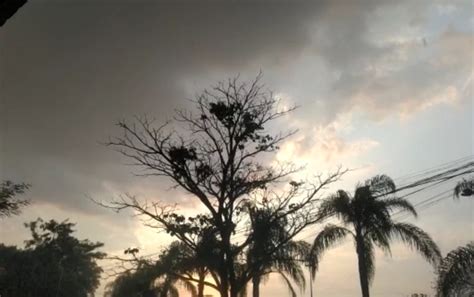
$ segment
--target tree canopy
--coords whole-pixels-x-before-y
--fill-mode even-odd
[[[102,247],[102,243],[94,243],[87,240],[79,240],[72,235],[74,224],[67,221],[59,222],[53,220],[45,221],[39,219],[25,225],[31,230],[32,238],[26,241],[26,247],[22,249],[0,245],[0,296],[5,297],[49,297],[54,296],[85,297],[94,292],[99,284],[100,274],[102,270],[97,263],[105,254],[96,250]]]

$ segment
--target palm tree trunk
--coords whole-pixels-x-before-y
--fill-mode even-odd
[[[259,293],[260,277],[258,276],[254,276],[252,280],[252,285],[253,283],[252,290],[252,296],[255,297],[259,297],[260,294]]]
[[[360,282],[361,289],[362,293],[362,297],[370,297],[369,288],[368,274],[366,264],[366,259],[365,246],[363,241],[363,237],[359,234],[357,234],[356,239],[356,244],[358,259],[358,263]]]
[[[198,289],[198,293],[197,297],[204,297],[204,285],[205,277],[205,273],[200,273],[199,278]]]

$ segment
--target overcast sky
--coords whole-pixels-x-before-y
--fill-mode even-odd
[[[0,221],[0,242],[22,244],[29,234],[21,223],[40,217],[77,222],[78,236],[104,242],[107,253],[120,254],[126,247],[139,246],[144,254],[155,252],[169,240],[145,228],[127,213],[115,214],[99,208],[88,200],[87,196],[110,200],[122,193],[131,193],[140,197],[180,203],[183,209],[195,207],[189,197],[178,191],[170,191],[166,180],[136,177],[124,159],[100,143],[119,132],[114,125],[117,120],[147,113],[162,122],[170,117],[175,108],[189,107],[189,99],[217,81],[240,74],[243,79],[253,78],[262,69],[264,84],[287,103],[301,107],[280,123],[282,127],[299,128],[299,133],[284,144],[275,160],[291,160],[307,167],[301,176],[330,171],[338,165],[358,169],[346,176],[339,186],[350,189],[359,181],[381,172],[397,178],[473,154],[473,9],[471,1],[416,0],[392,1],[237,2],[231,1],[54,1],[29,1],[0,31],[0,179],[29,182],[33,187],[27,196],[33,203],[21,216]],[[430,293],[434,277],[430,266],[408,249],[395,245],[392,258],[378,253],[373,294],[380,297],[403,296],[416,292]],[[473,202],[466,200],[456,202],[448,199],[423,211],[416,222],[438,241],[443,253],[474,238]],[[315,286],[317,296],[359,296],[356,254],[349,242],[325,254]],[[278,280],[271,278],[262,291],[262,296],[284,297],[288,293]],[[421,195],[412,198],[414,203],[427,198]]]

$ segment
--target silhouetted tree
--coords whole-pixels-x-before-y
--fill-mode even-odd
[[[257,208],[253,205],[249,204],[247,207],[250,215],[252,235],[254,239],[250,245],[247,254],[247,266],[254,271],[252,279],[253,290],[252,297],[259,297],[260,293],[259,289],[261,282],[265,279],[272,273],[276,273],[280,275],[282,279],[289,289],[293,297],[297,295],[293,283],[301,288],[305,288],[305,279],[303,271],[301,267],[302,261],[309,251],[309,245],[303,241],[288,241],[285,245],[280,245],[281,241],[288,237],[287,224],[286,218],[282,216],[279,220],[274,220],[274,210],[266,208]]]
[[[17,11],[20,8],[28,1],[26,0],[0,0],[0,27],[4,25],[8,19],[12,17]]]
[[[79,240],[72,236],[74,224],[65,221],[60,223],[52,220],[46,222],[39,220],[26,224],[32,232],[32,239],[26,241],[26,249],[18,249],[14,247],[0,246],[0,267],[4,268],[0,276],[0,296],[5,297],[49,297],[54,296],[85,297],[94,292],[98,286],[101,269],[95,261],[102,258],[104,254],[95,250],[101,247],[102,243],[93,243],[87,240]]]
[[[124,132],[123,136],[110,141],[109,145],[131,159],[144,170],[143,175],[165,176],[177,187],[192,195],[206,210],[205,216],[216,229],[218,242],[217,273],[219,291],[222,297],[236,297],[253,277],[254,270],[244,269],[246,250],[254,239],[250,231],[243,235],[247,239],[235,241],[237,227],[245,225],[247,214],[241,210],[244,203],[255,198],[257,193],[272,203],[272,220],[285,217],[287,221],[287,234],[274,248],[285,245],[306,227],[319,221],[316,211],[320,190],[337,179],[343,173],[339,171],[326,177],[318,177],[317,182],[305,185],[296,182],[279,192],[271,189],[276,185],[281,186],[281,182],[297,170],[294,166],[283,164],[272,166],[264,165],[263,158],[266,154],[276,152],[280,143],[294,132],[271,134],[265,129],[271,122],[286,115],[293,108],[280,110],[277,99],[260,85],[259,78],[249,83],[242,83],[235,79],[224,82],[198,96],[195,101],[195,112],[179,111],[176,116],[176,121],[184,125],[183,129],[168,129],[168,122],[158,127],[146,118],[137,118],[133,125],[122,120],[118,125]],[[196,217],[187,218],[178,214],[175,207],[156,202],[141,203],[134,197],[128,196],[107,206],[118,210],[129,208],[150,219],[147,225],[165,230],[191,248],[195,248],[193,237],[198,226]]]
[[[206,282],[205,278],[208,272],[208,267],[203,262],[212,255],[212,250],[200,251],[199,256],[190,248],[180,242],[173,242],[159,257],[157,261],[146,260],[138,258],[134,261],[137,267],[131,271],[127,271],[118,276],[108,287],[107,296],[112,297],[132,296],[143,297],[153,296],[160,297],[173,297],[178,296],[178,288],[183,287],[194,297],[204,297],[204,287],[207,283],[217,289],[217,287],[213,284]],[[193,274],[197,274],[198,281],[194,280]],[[203,246],[209,243],[202,241]]]
[[[388,176],[378,175],[357,186],[353,198],[346,192],[340,189],[336,194],[324,200],[320,209],[321,215],[327,217],[335,217],[341,220],[342,226],[328,224],[315,238],[312,249],[314,260],[313,270],[316,271],[318,267],[318,262],[323,252],[346,237],[351,236],[355,243],[357,254],[361,288],[363,297],[369,297],[369,284],[375,275],[374,246],[378,247],[390,254],[390,242],[396,237],[418,251],[432,264],[439,263],[441,256],[437,246],[427,233],[412,224],[393,221],[391,215],[394,210],[403,210],[417,216],[416,210],[410,202],[402,198],[392,197],[386,193],[394,193],[396,188],[395,184]]]
[[[474,242],[471,242],[465,246],[460,247],[448,253],[446,257],[442,261],[438,269],[438,278],[436,288],[437,292],[437,296],[442,297],[473,296],[474,292]]]
[[[21,207],[28,205],[28,200],[21,200],[17,198],[17,195],[23,194],[29,187],[29,185],[24,183],[16,184],[10,181],[5,181],[0,184],[0,218],[7,217],[13,215],[19,215]]]
[[[212,232],[211,232],[200,238],[195,249],[190,248],[181,242],[177,241],[171,244],[170,246],[160,258],[159,263],[161,274],[165,276],[163,283],[170,282],[176,282],[187,289],[193,296],[204,297],[204,289],[206,285],[218,290],[218,287],[213,283],[206,282],[206,276],[209,274],[214,274],[216,270],[215,259],[218,255],[215,238]]]
[[[142,264],[137,266],[136,270],[128,270],[124,272],[117,276],[113,282],[109,283],[106,287],[106,291],[104,296],[111,297],[157,297],[159,293],[155,290],[153,282],[157,278],[156,273],[151,265],[146,264]]]

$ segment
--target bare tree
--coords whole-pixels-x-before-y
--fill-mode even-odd
[[[205,214],[188,218],[178,214],[176,207],[157,202],[141,202],[133,196],[126,196],[105,206],[118,210],[132,209],[144,217],[148,226],[164,230],[190,247],[195,248],[201,226],[210,224],[216,228],[219,249],[215,281],[222,297],[236,297],[251,279],[256,270],[246,267],[245,252],[254,239],[248,224],[248,213],[244,209],[247,202],[253,201],[255,205],[272,209],[271,219],[276,221],[284,217],[287,222],[287,233],[269,253],[285,245],[304,229],[320,220],[316,208],[321,190],[338,179],[344,172],[340,170],[326,176],[318,176],[315,184],[292,182],[285,187],[282,182],[299,169],[290,164],[266,165],[262,160],[263,155],[276,152],[280,143],[296,132],[270,134],[267,129],[268,124],[294,110],[294,108],[279,109],[279,101],[261,85],[259,76],[251,82],[240,82],[237,78],[222,82],[198,96],[193,102],[196,108],[195,112],[183,110],[176,113],[175,121],[184,129],[179,133],[170,128],[170,122],[157,126],[146,117],[137,117],[133,123],[122,121],[117,124],[124,131],[122,136],[111,140],[107,143],[143,169],[142,175],[164,177],[172,181],[174,185],[192,195],[193,199],[198,199],[207,210]]]

